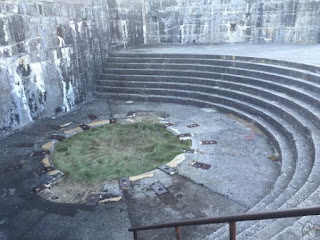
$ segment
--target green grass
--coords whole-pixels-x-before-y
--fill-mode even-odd
[[[191,144],[187,141],[181,141],[171,133],[166,130],[162,124],[149,122],[141,122],[130,124],[114,124],[92,129],[76,135],[60,143],[58,143],[52,157],[52,160],[57,169],[61,170],[67,177],[71,181],[87,183],[94,183],[109,180],[115,180],[121,177],[127,177],[137,175],[155,169],[158,165],[166,163],[170,161],[177,155],[181,153],[181,148],[189,148]]]

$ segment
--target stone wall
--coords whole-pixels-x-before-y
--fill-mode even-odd
[[[74,0],[70,1],[62,0],[22,1],[1,0],[0,5],[0,136],[40,117],[51,116],[57,113],[71,110],[78,104],[92,96],[95,80],[102,69],[102,65],[107,56],[107,51],[109,47],[110,37],[108,5],[106,0]]]
[[[111,44],[113,46],[120,48],[127,48],[140,45],[144,43],[143,28],[142,4],[142,0],[108,0],[110,15]]]
[[[149,43],[179,43],[186,44],[199,43],[203,44],[220,43],[248,42],[253,43],[320,43],[320,1],[316,0],[145,0],[146,16],[146,26],[147,32],[146,41]]]

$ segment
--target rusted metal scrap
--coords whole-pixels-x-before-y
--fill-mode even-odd
[[[186,133],[184,134],[180,134],[176,136],[179,138],[191,137],[192,136],[191,133]]]
[[[199,169],[207,170],[211,168],[211,165],[209,164],[207,164],[199,162],[194,161],[194,162],[191,163],[192,166]]]
[[[120,178],[119,181],[120,188],[123,190],[126,190],[130,188],[131,186],[129,178]]]
[[[201,144],[204,145],[213,145],[217,144],[217,141],[215,140],[204,140],[206,141],[201,141]]]
[[[100,194],[90,194],[87,199],[86,204],[85,202],[85,206],[92,207],[96,206],[98,203],[100,198]]]
[[[150,187],[154,190],[157,195],[162,195],[168,193],[168,191],[160,182],[156,182],[156,183],[150,185]]]
[[[91,120],[95,120],[99,118],[94,114],[88,114],[88,116]]]
[[[50,138],[51,139],[57,140],[61,142],[65,140],[66,138],[66,137],[59,135],[53,134],[55,135],[51,135]]]
[[[183,152],[186,153],[194,154],[195,152],[195,150],[193,149],[182,149]]]
[[[175,173],[175,169],[167,165],[162,165],[158,166],[158,168],[159,169],[169,174],[170,175],[176,174]]]
[[[169,127],[174,125],[175,124],[170,122],[165,124],[164,123],[165,128]]]
[[[117,119],[115,118],[110,118],[109,121],[110,124],[114,124],[117,123]]]
[[[79,124],[78,126],[83,130],[85,131],[90,129],[90,126],[89,126],[85,124]]]
[[[194,124],[187,125],[188,128],[193,128],[201,126],[200,125],[196,123]]]
[[[30,154],[31,157],[42,156],[46,155],[50,155],[52,153],[48,150],[41,150],[39,151],[35,151]]]

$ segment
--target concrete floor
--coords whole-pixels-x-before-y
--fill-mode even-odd
[[[320,66],[320,44],[311,45],[275,44],[218,44],[216,45],[195,45],[191,46],[181,45],[167,45],[147,46],[143,46],[139,48],[135,48],[127,50],[123,50],[120,52],[137,53],[158,53],[166,54],[164,53],[177,54],[196,54],[219,55],[244,56],[249,57],[265,58],[270,59],[281,60],[306,64]]]
[[[254,139],[246,140],[246,136],[251,135],[251,129],[234,118],[220,113],[213,109],[201,109],[197,107],[147,102],[136,102],[129,104],[123,101],[110,101],[102,98],[93,100],[66,114],[59,116],[54,120],[50,118],[40,120],[23,128],[0,140],[0,191],[0,240],[17,239],[118,239],[132,239],[132,235],[127,232],[128,227],[162,222],[233,214],[245,212],[271,190],[279,174],[280,164],[269,160],[268,156],[274,154],[274,149],[269,143],[265,136],[255,133]],[[165,112],[171,114],[167,120],[176,123],[170,131],[182,133],[190,132],[194,134],[192,138],[194,148],[201,150],[203,154],[185,154],[185,160],[177,168],[178,173],[171,176],[159,170],[154,170],[155,176],[132,183],[132,188],[125,193],[125,198],[119,202],[107,204],[99,204],[96,208],[88,209],[81,205],[56,203],[50,202],[30,193],[31,188],[44,180],[42,176],[37,176],[34,172],[41,167],[40,161],[43,157],[30,157],[31,152],[38,149],[47,141],[49,136],[57,131],[53,130],[51,126],[72,122],[71,128],[77,124],[90,122],[87,114],[95,114],[101,119],[108,119],[111,115],[124,118],[129,111]],[[202,239],[214,231],[220,226],[183,227],[183,239]],[[150,231],[139,233],[140,239],[174,239],[174,234],[172,230]],[[159,197],[150,189],[150,184],[160,180],[168,189],[169,193]],[[194,160],[213,165],[209,170],[198,170],[188,164]],[[4,173],[4,168],[15,163],[24,163],[24,168],[8,174]],[[21,148],[16,145],[22,142],[32,142],[37,144],[32,148]],[[219,144],[205,146],[199,144],[200,140],[217,140]],[[200,127],[189,129],[187,124],[198,123]]]

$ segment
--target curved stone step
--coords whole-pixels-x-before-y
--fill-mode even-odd
[[[242,56],[226,55],[215,55],[193,54],[157,54],[149,53],[151,54],[129,53],[111,53],[110,56],[111,58],[115,57],[130,58],[183,58],[190,59],[188,58],[201,59],[207,59],[226,60],[239,61],[264,64],[279,66],[290,68],[298,69],[312,72],[313,73],[320,73],[320,67],[307,64],[300,63],[281,60],[262,58]]]
[[[203,82],[208,85],[215,86],[219,86],[219,84],[228,84],[226,83],[235,84],[240,84],[243,86],[254,86],[262,88],[270,89],[274,91],[280,92],[284,94],[294,96],[315,106],[320,108],[319,96],[301,89],[290,86],[284,86],[280,84],[264,80],[233,75],[219,74],[211,74],[205,77],[211,77],[213,78],[208,78],[196,76],[195,77],[181,76],[177,76],[137,75],[127,75],[117,74],[119,75],[111,74],[104,74],[101,76],[101,80],[97,81],[98,86],[104,80],[111,79],[121,81],[136,81],[169,82],[189,83],[191,84],[197,82]]]
[[[261,85],[257,85],[257,87],[253,88],[250,86],[242,84],[238,84],[242,92],[238,92],[239,94],[243,94],[243,92],[248,92],[252,97],[259,92],[262,96],[270,99],[272,96],[276,96],[276,100],[281,104],[276,107],[281,108],[282,102],[287,107],[293,107],[300,115],[304,114],[308,117],[303,121],[301,117],[299,120],[309,127],[309,119],[313,120],[311,125],[319,123],[319,117],[318,110],[308,103],[318,105],[319,103],[317,96],[312,95],[318,95],[319,93],[317,84],[309,83],[305,83],[304,80],[309,79],[307,80],[314,79],[318,80],[318,68],[307,67],[308,71],[315,71],[316,74],[305,73],[305,72],[301,70],[285,69],[282,67],[268,66],[270,67],[263,66],[266,64],[247,64],[252,66],[254,65],[259,69],[265,67],[264,70],[272,71],[273,70],[277,72],[282,74],[284,73],[289,76],[294,77],[290,79],[295,81],[295,86],[304,88],[314,93],[312,94],[302,89],[293,88],[289,85],[293,82],[286,82],[287,76],[283,77],[279,75],[271,74],[278,77],[276,78],[281,80],[281,84],[271,82],[272,80],[267,77],[269,73],[262,73],[265,75],[258,74],[258,81],[273,87],[275,90],[275,85],[278,85],[284,93],[291,93],[288,95],[282,96],[274,91],[268,92],[264,91],[264,89],[260,87]],[[300,202],[310,195],[315,188],[315,187],[319,186],[319,182],[313,182],[304,184],[298,192],[294,194],[293,198],[287,198],[284,193],[281,197],[277,197],[278,202],[268,205],[269,208],[273,209],[273,207],[279,206],[281,207],[292,206]],[[241,68],[245,68],[245,63],[233,62],[215,61],[215,65],[227,67],[227,69],[233,68],[233,70],[244,73],[244,72],[248,73]],[[245,236],[244,239],[249,236],[252,236],[257,230],[264,231],[268,231],[264,228],[265,224],[259,224],[258,228],[254,227],[250,227],[240,236]],[[218,83],[214,80],[216,86],[221,90],[221,88],[228,88],[235,90],[236,83],[231,84],[225,81],[221,81],[221,79]],[[208,66],[200,66],[195,64],[170,64],[170,67],[164,67],[171,69],[171,65],[177,68],[177,65],[180,65],[181,70],[187,65],[191,65],[196,69],[200,69],[205,67],[207,70]],[[222,73],[215,73],[216,75],[220,75],[223,80],[227,77],[233,77],[235,79],[239,73],[232,72],[232,74],[226,74]],[[177,79],[178,73],[170,73],[175,76],[164,76],[160,75],[154,78],[160,80],[160,82],[163,86],[162,80],[166,77],[168,78],[173,77]],[[139,64],[129,64],[131,65],[124,64],[122,66],[118,64],[112,66],[123,68],[124,65],[127,67],[133,67],[131,66],[139,67]],[[245,81],[253,81],[255,75],[250,75],[255,71],[250,71],[249,75],[251,77],[244,77]],[[313,167],[310,176],[311,181],[315,176],[315,169],[320,170],[316,167]],[[285,112],[295,116],[295,112],[288,109]],[[178,62],[183,63],[189,62],[184,59],[179,59]],[[312,132],[318,131],[316,126],[311,128]],[[208,60],[199,59],[204,63],[210,64]],[[149,68],[153,64],[144,64],[143,67],[148,66]],[[196,86],[196,90],[204,91],[198,86]],[[200,73],[195,73],[198,74],[209,74],[206,72],[202,72]],[[297,97],[303,95],[302,101]],[[320,143],[317,137],[315,142]],[[303,127],[299,129],[304,133]],[[238,76],[238,79],[243,79],[243,77]],[[188,91],[190,86],[185,86]],[[183,76],[184,80],[189,77]],[[262,76],[266,79],[259,79]],[[167,64],[165,61],[160,61],[163,63]],[[153,68],[153,72],[158,70]],[[196,75],[193,71],[191,75]],[[303,80],[297,79],[295,78],[303,78]],[[317,156],[319,156],[319,151],[317,151]],[[204,81],[208,81],[213,81],[208,79]],[[171,61],[171,63],[175,63],[177,62]],[[294,96],[295,92],[298,96]],[[274,105],[278,105],[273,102],[272,103]],[[158,63],[157,60],[153,63]],[[144,80],[148,79],[145,76]],[[311,85],[312,86],[316,89],[312,89]],[[311,138],[312,133],[309,134]],[[143,75],[146,76],[152,77],[148,75]],[[262,103],[258,101],[260,105]],[[255,105],[258,102],[254,102]],[[251,230],[252,234],[249,234]],[[296,67],[301,67],[297,65]],[[286,97],[289,99],[284,99]],[[320,133],[315,133],[317,135]],[[258,222],[262,223],[263,221]],[[281,228],[278,229],[281,231]],[[140,63],[140,67],[142,66]],[[194,65],[198,66],[194,67]],[[304,102],[305,100],[307,104]],[[235,95],[231,96],[234,97]]]
[[[304,89],[318,95],[320,91],[320,85],[310,82],[306,82],[298,78],[294,78],[282,75],[277,74],[265,73],[257,71],[230,68],[214,67],[210,66],[206,67],[202,66],[172,65],[167,67],[171,69],[163,69],[161,65],[159,65],[158,68],[141,69],[125,68],[106,68],[105,73],[113,74],[130,75],[151,75],[166,76],[170,75],[175,76],[183,76],[206,77],[214,79],[213,75],[209,75],[213,73],[216,74],[242,76],[249,77],[276,82],[285,85],[293,86]]]
[[[243,61],[217,60],[208,59],[172,58],[109,58],[106,67],[115,68],[133,68],[148,69],[151,65],[162,66],[163,68],[167,68],[167,66],[174,65],[207,66],[229,68],[242,69],[246,69],[251,70],[288,76],[295,78],[299,78],[308,81],[320,84],[320,74],[312,72],[307,71],[302,69],[259,63]]]
[[[276,91],[259,87],[253,86],[246,84],[230,83],[225,81],[219,80],[209,81],[201,79],[195,83],[176,82],[175,79],[171,79],[171,81],[165,82],[158,82],[163,79],[161,78],[154,81],[150,82],[150,79],[145,79],[145,81],[130,81],[108,80],[101,80],[97,82],[97,87],[101,86],[128,87],[142,87],[151,86],[154,88],[160,88],[167,85],[175,86],[177,83],[181,86],[185,86],[194,90],[197,90],[196,86],[201,86],[211,88],[219,87],[219,89],[230,89],[234,91],[240,92],[240,90],[249,94],[254,95],[261,97],[267,98],[271,101],[276,101],[280,102],[297,110],[301,114],[308,117],[309,120],[310,118],[315,125],[320,125],[320,111],[312,105],[308,103],[305,103],[298,98],[285,94],[280,94]],[[318,101],[315,98],[314,101]]]

